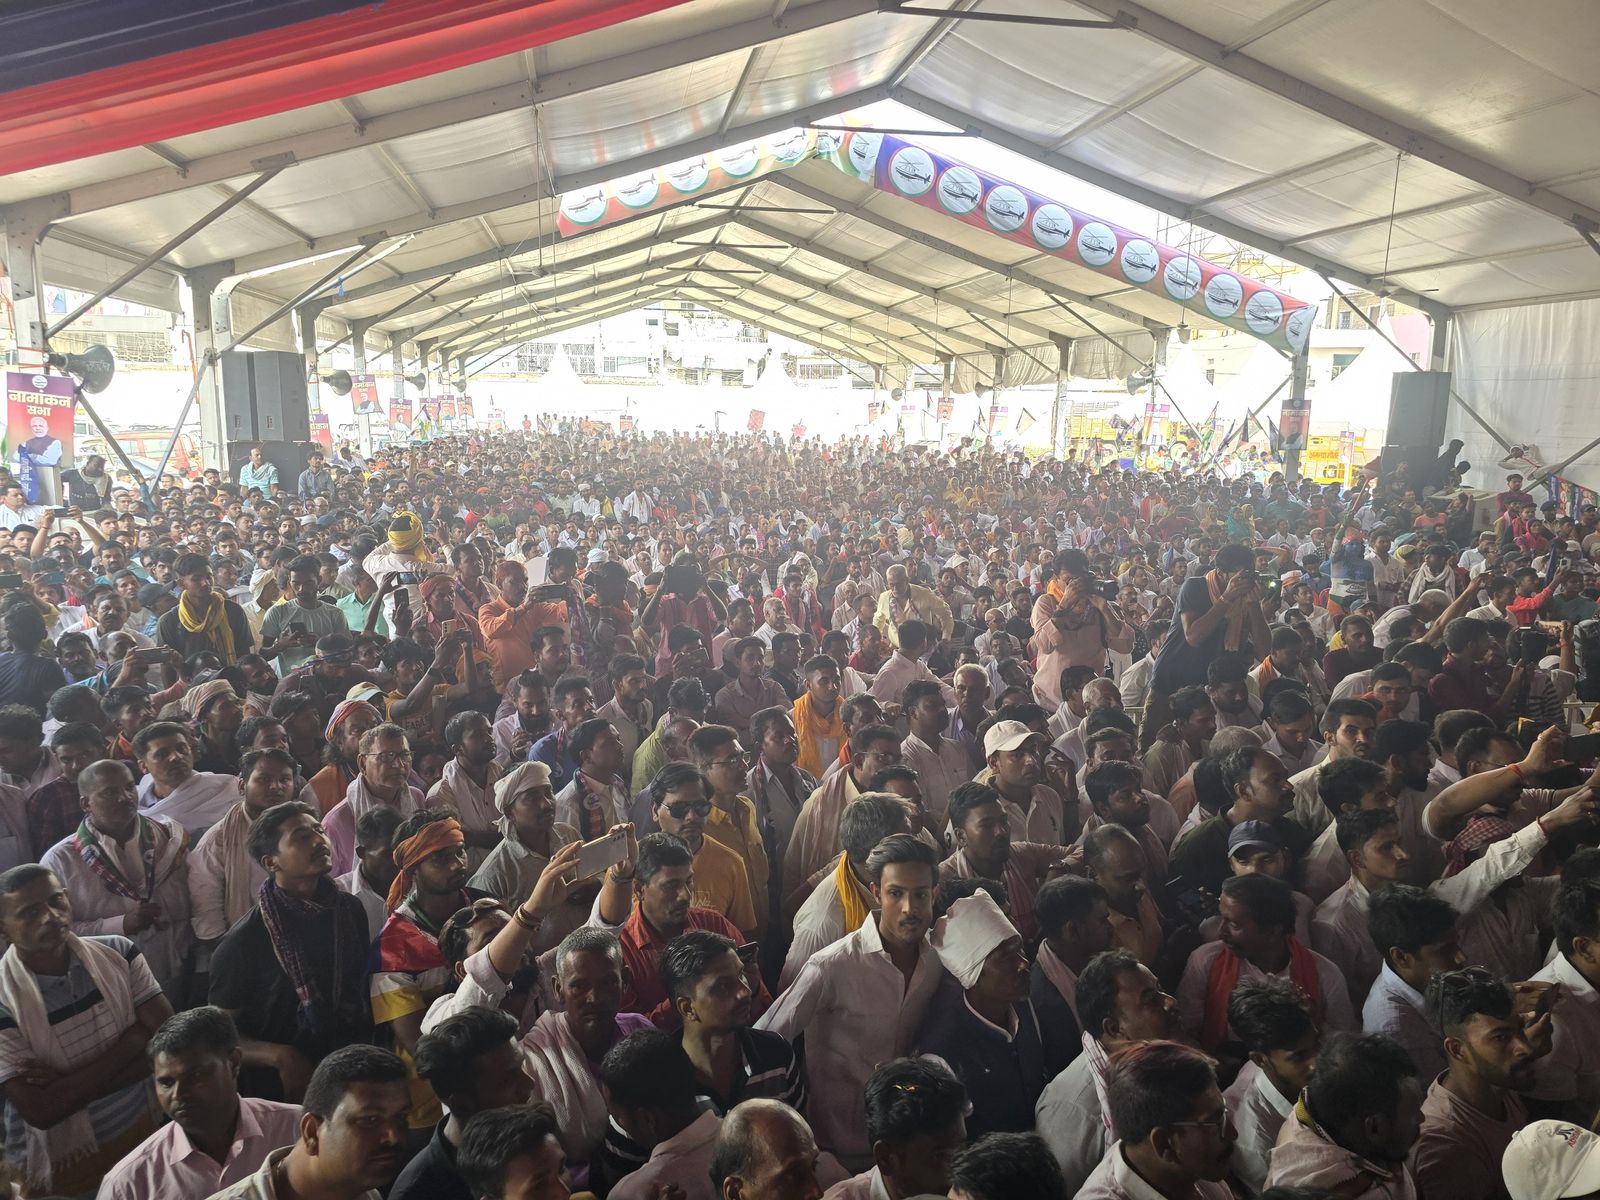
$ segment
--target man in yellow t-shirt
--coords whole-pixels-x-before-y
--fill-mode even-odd
[[[670,763],[657,774],[649,789],[657,827],[684,840],[693,855],[693,906],[709,909],[727,918],[748,938],[755,938],[757,922],[750,882],[739,854],[704,834],[712,806],[713,789],[702,770],[690,763]]]

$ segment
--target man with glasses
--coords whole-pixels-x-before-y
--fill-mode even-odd
[[[1077,1194],[1081,1200],[1131,1200],[1152,1195],[1188,1197],[1192,1200],[1229,1200],[1232,1194],[1227,1183],[1236,1135],[1210,1059],[1191,1048],[1169,1041],[1151,1041],[1119,1051],[1110,1061],[1106,1091],[1110,1122],[1119,1137]]]
[[[769,853],[755,804],[743,791],[753,756],[744,750],[731,726],[707,725],[696,731],[689,740],[690,757],[709,781],[712,792],[704,833],[736,854],[743,863],[755,911],[755,940],[764,940],[771,910]]]
[[[750,880],[740,855],[720,842],[705,837],[707,822],[713,808],[711,783],[701,768],[689,763],[670,763],[657,774],[649,789],[655,823],[664,832],[680,837],[693,853],[693,905],[719,913],[735,924],[748,940],[755,938],[756,918]],[[738,758],[739,769],[742,775],[742,758]]]

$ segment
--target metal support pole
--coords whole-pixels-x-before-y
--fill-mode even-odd
[[[284,169],[285,164],[262,172],[241,189],[231,194],[207,213],[174,236],[157,249],[144,256],[113,282],[84,301],[49,327],[45,335],[47,340],[72,324],[94,306],[113,294],[197,233],[206,228],[234,207],[246,200],[257,190]]]
[[[122,464],[139,486],[146,506],[153,512],[154,506],[150,487],[121,444],[103,422],[89,402],[80,387],[74,386],[74,395],[77,406],[83,410],[106,442],[112,453]]]
[[[297,310],[302,347],[305,360],[310,441],[314,443],[319,441],[317,417],[321,415],[319,357],[316,334],[316,322],[319,310],[308,306]],[[331,445],[325,445],[324,450],[331,450]],[[328,438],[331,444],[331,425]]]
[[[390,335],[390,353],[393,378],[392,383],[392,396],[393,402],[386,425],[390,432],[390,439],[395,438],[393,418],[401,402],[405,400],[405,346],[411,339],[410,330],[396,332]],[[409,433],[409,422],[406,428],[399,436],[404,439]]]
[[[346,268],[371,251],[377,243],[363,244],[363,246],[294,297],[282,303],[265,318],[235,340],[227,349],[232,350],[242,345],[259,331],[293,310],[302,309],[319,315],[326,306],[306,303],[317,295],[326,284],[345,272]]]
[[[220,353],[232,340],[230,293],[231,284],[208,269],[190,273],[188,280],[194,329],[194,351],[199,382],[197,397],[200,408],[201,438],[201,457],[204,465],[217,468],[224,479],[232,479],[232,465],[227,454],[228,442],[254,438],[253,430],[230,430],[227,425],[222,389]],[[175,439],[181,432],[181,427],[174,430]],[[213,369],[203,370],[207,363]]]
[[[1051,456],[1058,459],[1062,454],[1062,443],[1070,439],[1062,431],[1062,414],[1066,414],[1067,433],[1069,434],[1072,411],[1072,402],[1070,392],[1070,380],[1074,339],[1059,337],[1056,341],[1058,356],[1056,383],[1051,412]]]
[[[1005,360],[1003,352],[997,350],[992,354],[993,372],[993,386],[991,391],[989,413],[986,425],[987,429],[986,447],[992,444],[995,431],[995,424],[1002,387]]]
[[[941,376],[940,414],[951,413],[951,394],[953,385],[954,361],[952,356],[946,355],[940,357]],[[948,423],[948,416],[939,415],[939,445],[944,446]]]
[[[1308,356],[1304,351],[1295,355],[1291,361],[1290,394],[1286,399],[1280,417],[1280,439],[1282,435],[1283,416],[1292,411],[1298,412],[1295,437],[1303,439],[1309,423],[1308,402],[1306,396],[1308,380]],[[1284,472],[1286,481],[1291,485],[1298,481],[1301,454],[1301,450],[1296,448],[1284,451]]]

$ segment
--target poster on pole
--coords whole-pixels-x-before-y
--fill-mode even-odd
[[[464,395],[458,401],[459,414],[462,420],[470,426],[474,421],[474,404],[471,397]]]
[[[457,402],[455,397],[443,397],[440,418],[442,423],[453,426],[457,411]]]
[[[357,416],[378,414],[380,410],[375,376],[371,374],[357,374],[352,376],[352,384],[350,396],[354,412]]]
[[[937,421],[942,424],[951,420],[954,412],[954,402],[952,398],[942,397],[937,401]]]
[[[390,423],[391,427],[409,431],[412,421],[412,402],[409,396],[398,396],[391,401],[390,410]]]
[[[1308,397],[1295,397],[1292,393],[1285,396],[1280,412],[1278,424],[1279,441],[1277,447],[1279,453],[1301,452],[1307,448],[1310,420],[1310,405]]]
[[[27,372],[7,372],[7,422],[5,438],[5,459],[24,488],[29,503],[57,504],[60,499],[59,470],[73,461],[74,381],[68,376]]]
[[[332,451],[333,441],[330,420],[327,413],[318,411],[310,414],[310,430],[313,442],[320,444],[327,451]]]
[[[488,422],[489,432],[493,434],[502,434],[506,432],[506,420],[504,412],[493,408],[488,415]]]

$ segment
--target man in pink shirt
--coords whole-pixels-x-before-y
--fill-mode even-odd
[[[104,1176],[96,1200],[142,1200],[159,1195],[167,1200],[201,1200],[257,1172],[270,1152],[293,1145],[298,1135],[300,1106],[238,1095],[237,1072],[241,1057],[238,1033],[230,1016],[219,1008],[208,1006],[181,1012],[165,1020],[147,1045],[158,1101],[171,1122],[144,1140]]]

